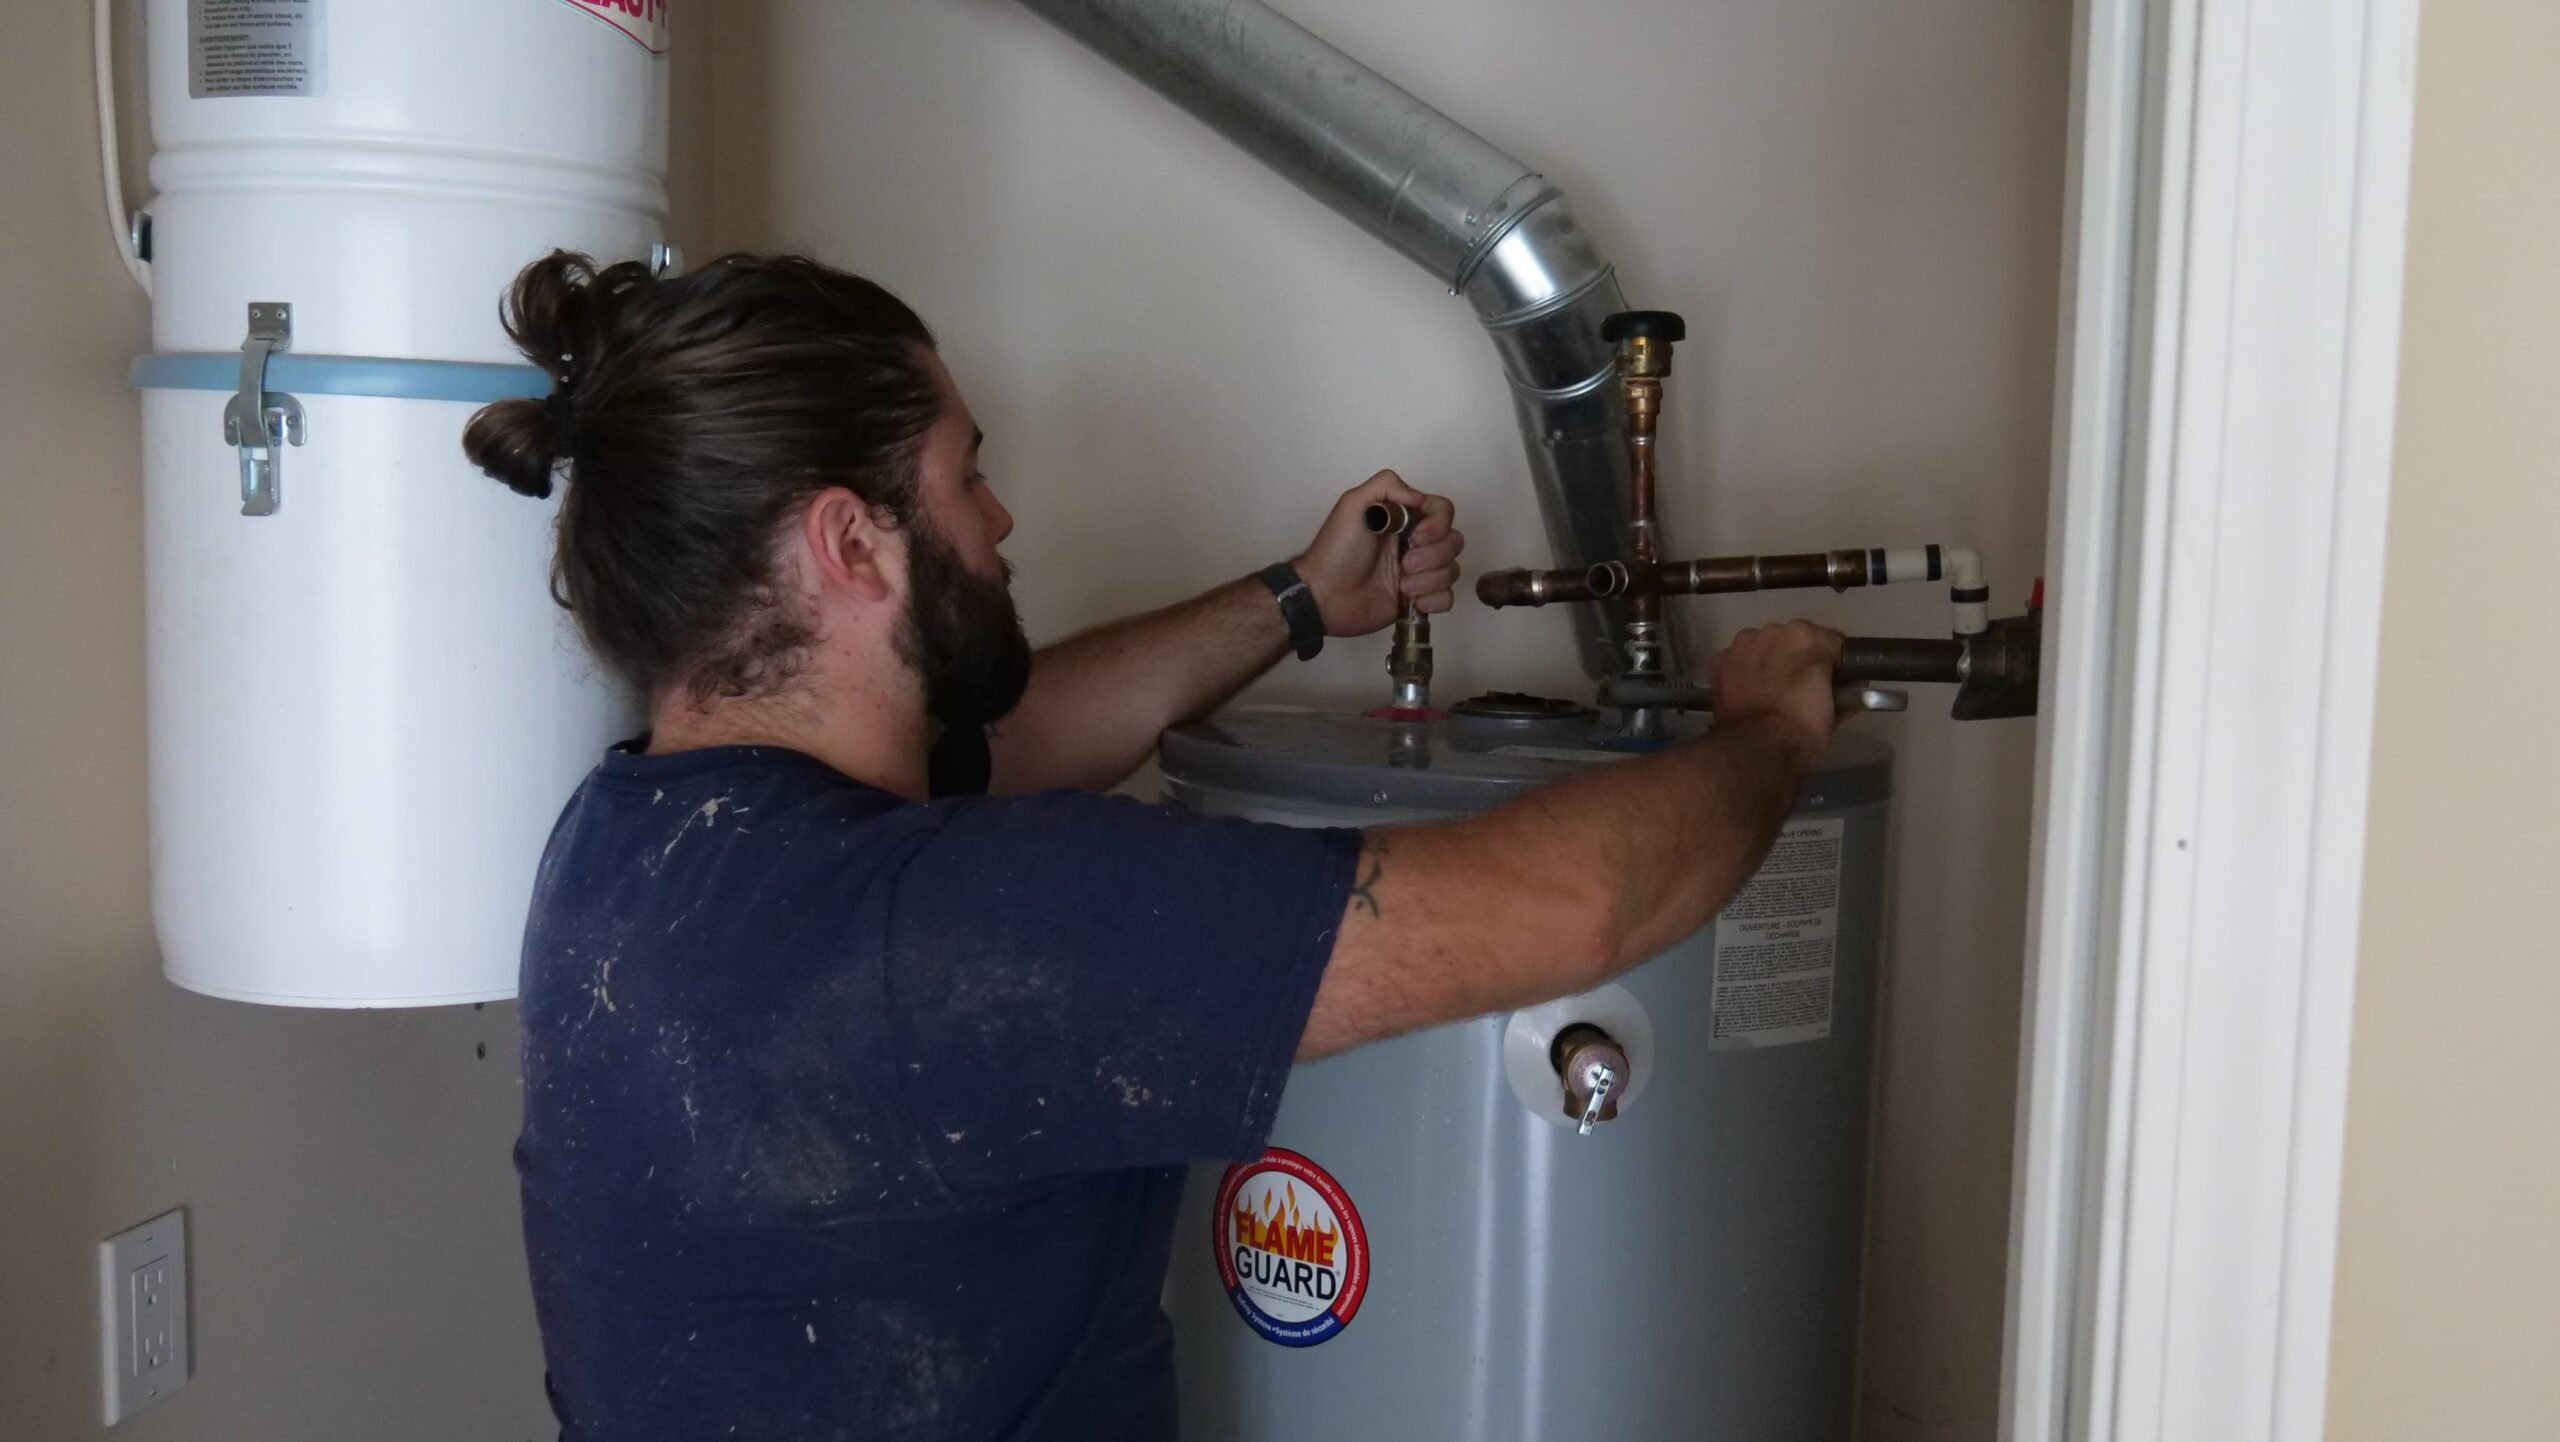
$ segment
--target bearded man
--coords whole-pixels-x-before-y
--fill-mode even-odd
[[[1802,622],[1745,634],[1716,660],[1714,733],[1462,821],[1362,830],[1304,830],[1209,818],[1101,794],[1140,766],[1163,728],[1205,715],[1286,656],[1450,605],[1461,544],[1449,504],[1383,471],[1340,496],[1304,552],[1197,598],[1032,652],[998,550],[1013,524],[978,462],[984,438],[921,320],[873,283],[798,257],[728,256],[682,278],[556,253],[520,275],[505,309],[510,333],[555,388],[480,411],[464,438],[474,462],[528,496],[564,483],[553,582],[596,656],[647,702],[650,731],[610,751],[567,803],[539,870],[522,963],[525,1117],[517,1148],[528,1254],[561,1437],[579,1442],[1172,1439],[1176,1415],[1170,1327],[1159,1306],[1185,1164],[1259,1153],[1293,1063],[1435,1024],[1585,991],[1697,929],[1749,877],[1831,732],[1837,636]],[[1364,529],[1361,512],[1388,499],[1423,513],[1406,551]]]

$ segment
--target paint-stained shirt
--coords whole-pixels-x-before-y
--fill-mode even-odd
[[[874,1439],[1171,1439],[1176,1430],[1171,1335],[1159,1305],[1185,1163],[1252,1156],[1263,1146],[1351,885],[1359,834],[1257,825],[1079,792],[907,802],[785,749],[716,748],[656,756],[613,751],[568,803],[541,864],[522,962],[525,1118],[517,1150],[528,1252],[554,1407],[570,1442],[870,1442]]]

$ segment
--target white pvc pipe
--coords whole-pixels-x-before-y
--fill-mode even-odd
[[[1948,584],[1953,612],[1953,633],[1960,636],[1981,634],[1989,629],[1988,585],[1979,552],[1970,548],[1939,546],[1885,548],[1882,584],[1926,583],[1943,579]]]
[[[1967,548],[1942,548],[1953,613],[1953,632],[1960,636],[1981,634],[1989,629],[1988,587],[1979,553]]]

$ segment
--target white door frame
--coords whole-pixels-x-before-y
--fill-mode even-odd
[[[2319,1442],[2323,1413],[2396,371],[2418,0],[2079,0],[2048,635],[2001,1435],[2018,1442]]]

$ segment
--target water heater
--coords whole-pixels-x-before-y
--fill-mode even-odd
[[[1556,1439],[1846,1439],[1851,1433],[1876,1000],[1884,925],[1892,757],[1881,741],[1844,731],[1814,771],[1762,869],[1712,924],[1608,986],[1538,1007],[1441,1026],[1297,1067],[1263,1155],[1192,1171],[1164,1302],[1175,1326],[1185,1436],[1251,1442],[1390,1437],[1452,1442],[1552,1442]],[[1246,708],[1167,733],[1159,750],[1167,798],[1204,812],[1293,825],[1369,826],[1473,814],[1631,753],[1595,741],[1592,712],[1562,703],[1497,694],[1414,723],[1346,712]]]
[[[458,437],[478,404],[547,388],[501,332],[498,302],[517,270],[555,247],[664,263],[667,0],[147,0],[148,91],[154,151],[146,226],[154,349],[133,368],[145,419],[150,845],[155,919],[168,977],[193,990],[242,1000],[312,1006],[423,1006],[512,996],[535,865],[558,808],[603,747],[631,722],[627,703],[584,655],[546,582],[553,507],[510,493],[465,462]]]

